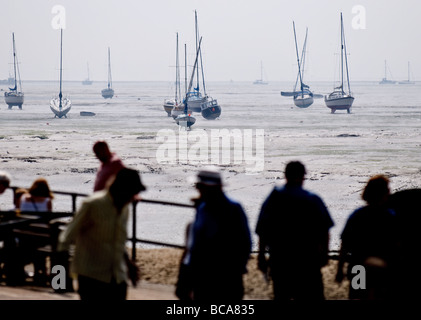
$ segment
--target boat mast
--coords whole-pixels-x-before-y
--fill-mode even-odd
[[[185,92],[187,95],[188,90],[187,92],[187,53],[186,44],[184,45],[185,51]]]
[[[198,41],[199,41],[198,37],[198,33],[197,18],[197,12],[195,9],[195,30],[196,46],[196,52],[198,52]],[[199,92],[199,70],[197,67],[197,76],[196,74],[197,85],[195,89]]]
[[[88,76],[88,80],[90,80],[89,69],[89,65],[87,61],[87,68]]]
[[[110,63],[110,49],[108,46],[108,88],[109,90],[112,86],[111,68]]]
[[[185,114],[187,114],[188,107],[187,102],[187,93],[190,92],[191,88],[193,84],[193,80],[196,69],[198,62],[198,60],[202,38],[200,38],[197,51],[196,52],[196,56],[194,65],[188,88],[186,92],[186,97],[184,101],[185,109]]]
[[[293,21],[294,38],[295,40],[296,53],[298,66],[298,70],[300,82],[300,86],[302,92],[303,91],[303,87],[301,71],[299,55],[298,50],[296,35],[295,26],[295,22]]]
[[[60,29],[61,31],[60,51],[60,83],[59,100],[59,107],[61,110],[62,106],[62,43],[63,33],[63,29]]]
[[[341,14],[341,20],[343,43],[345,59],[346,71],[347,78],[348,90],[348,94],[351,94],[350,84],[349,77],[348,65],[347,56],[346,46],[345,35],[343,26],[342,13]],[[342,89],[343,91],[343,88]]]
[[[14,33],[12,33],[13,50],[14,67],[14,89],[11,91],[17,91],[17,79],[16,64],[16,59],[15,44]]]
[[[408,82],[410,82],[410,63],[408,60]]]
[[[181,96],[181,92],[179,92],[179,57],[178,40],[178,31],[176,34],[176,72],[175,95],[175,100],[176,104],[178,103],[178,99],[179,93]]]

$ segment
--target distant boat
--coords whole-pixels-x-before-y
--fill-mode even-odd
[[[80,112],[80,116],[95,116],[95,113],[94,112],[82,111]]]
[[[110,48],[108,48],[108,81],[107,88],[106,88],[101,91],[103,98],[107,99],[111,99],[114,95],[114,91],[112,88],[112,80],[111,73],[110,54]]]
[[[202,105],[202,109],[201,113],[204,118],[208,120],[214,120],[218,118],[221,114],[221,108],[216,99],[208,98],[206,102]]]
[[[347,110],[347,113],[350,113],[354,98],[352,95],[350,87],[348,66],[346,46],[345,36],[343,24],[342,12],[340,16],[341,18],[341,66],[340,70],[341,78],[341,84],[339,87],[335,87],[333,92],[326,96],[325,97],[325,103],[327,107],[331,109],[331,113],[333,113],[337,110]],[[344,92],[344,61],[345,59],[346,81],[349,92]]]
[[[263,80],[263,64],[261,60],[261,75],[260,79],[255,80],[253,83],[253,84],[258,85],[267,85],[268,83],[268,82]]]
[[[93,81],[91,79],[90,81],[89,70],[89,66],[87,62],[87,67],[88,77],[83,81],[82,82],[83,85],[92,85]]]
[[[16,106],[20,108],[18,109],[22,109],[22,105],[24,101],[24,94],[22,90],[20,76],[17,59],[15,43],[14,33],[12,33],[13,55],[14,76],[12,85],[14,85],[13,89],[9,87],[10,92],[5,92],[4,97],[5,97],[5,101],[8,106],[9,109],[12,109],[13,106]],[[18,88],[18,83],[19,85],[19,91]],[[8,80],[9,82],[10,78],[10,76]],[[19,81],[16,80],[19,78]]]
[[[400,81],[399,84],[414,85],[415,83],[415,82],[410,80],[410,62],[408,62],[408,79],[406,80]]]
[[[379,83],[379,84],[384,85],[392,84],[396,84],[397,81],[387,79],[387,63],[385,59],[385,76]]]
[[[166,99],[163,106],[165,111],[167,112],[168,117],[170,117],[172,111],[177,105],[181,103],[179,99],[180,96],[181,98],[180,78],[179,65],[179,59],[178,38],[178,31],[176,34],[176,72],[175,91],[175,95],[174,99]]]
[[[295,105],[300,108],[306,108],[313,104],[314,100],[313,94],[310,90],[308,85],[304,84],[303,80],[304,76],[304,67],[306,46],[307,40],[307,35],[308,31],[306,28],[306,34],[304,43],[301,55],[301,62],[298,53],[298,47],[297,43],[295,27],[295,23],[293,21],[293,26],[296,52],[298,67],[298,72],[297,77],[293,91],[294,92],[281,92],[281,95],[286,96],[293,96],[293,100]],[[300,84],[300,89],[297,91],[297,87],[298,81]]]
[[[3,85],[10,85],[10,86],[14,85],[14,81],[15,81],[13,76],[9,75],[8,79],[6,79],[0,80],[0,84]]]
[[[63,98],[62,91],[62,47],[63,33],[63,29],[61,29],[60,51],[60,89],[58,97],[54,98],[50,101],[50,108],[55,115],[55,117],[61,118],[63,117],[67,118],[67,113],[70,111],[71,107],[71,102],[69,98]]]

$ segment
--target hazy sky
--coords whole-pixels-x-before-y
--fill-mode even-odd
[[[309,31],[308,38],[306,76],[308,82],[320,80],[333,81],[338,59],[340,35],[340,13],[343,11],[351,80],[380,80],[384,75],[384,63],[386,59],[390,70],[389,79],[402,80],[407,78],[407,65],[410,60],[412,75],[415,80],[421,80],[421,1],[417,0],[345,0],[297,0],[293,1],[275,0],[85,0],[0,0],[0,79],[6,79],[11,69],[12,56],[11,33],[15,33],[17,50],[22,80],[58,80],[60,31],[53,28],[52,22],[58,23],[58,13],[52,13],[53,6],[60,5],[65,9],[65,24],[63,50],[64,80],[82,80],[87,77],[87,62],[92,80],[107,81],[107,48],[111,47],[111,67],[114,81],[174,81],[176,31],[179,32],[180,58],[184,63],[184,44],[187,44],[188,65],[193,65],[195,40],[194,29],[194,9],[198,14],[199,33],[203,37],[202,44],[205,76],[208,81],[253,81],[260,78],[260,62],[263,61],[264,77],[270,81],[290,81],[295,79],[297,69],[292,24],[295,20],[299,45],[302,46],[307,26]]]

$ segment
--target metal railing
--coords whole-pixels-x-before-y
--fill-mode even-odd
[[[137,237],[137,206],[139,202],[161,205],[181,207],[188,208],[194,208],[194,205],[188,204],[178,203],[166,201],[144,199],[141,198],[132,202],[132,236],[126,240],[131,241],[132,249],[131,258],[134,262],[136,259],[136,243],[142,243],[183,249],[184,246],[175,244],[155,241],[145,239],[141,239]],[[58,195],[66,195],[71,197],[71,206],[72,208],[71,213],[74,214],[77,210],[77,199],[80,197],[86,197],[90,194],[72,192],[58,191],[52,190],[51,193]],[[13,190],[13,201],[14,199],[16,190],[21,188],[14,186],[8,187]]]
[[[191,209],[196,207],[191,204],[176,203],[174,202],[155,200],[150,200],[141,198],[132,202],[132,236],[126,240],[131,242],[132,246],[131,259],[136,262],[136,243],[142,243],[154,245],[163,246],[181,249],[184,249],[184,246],[175,244],[155,241],[145,239],[141,239],[137,237],[137,206],[139,202],[161,205],[174,206],[178,207],[191,208]],[[90,195],[88,194],[71,192],[57,191],[52,191],[53,194],[67,195],[71,197],[72,214],[76,213],[77,199],[79,197],[86,197]],[[329,259],[338,260],[338,251],[332,250],[329,253]],[[14,186],[9,188],[13,190],[13,197],[15,197],[15,193],[18,188]],[[251,253],[258,253],[258,251],[254,251]]]

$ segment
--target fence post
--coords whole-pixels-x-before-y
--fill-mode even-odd
[[[131,258],[134,263],[136,260],[136,244],[137,242],[136,237],[137,233],[137,229],[136,224],[137,226],[137,222],[136,215],[137,217],[136,210],[138,201],[133,201],[132,204],[132,253]]]

